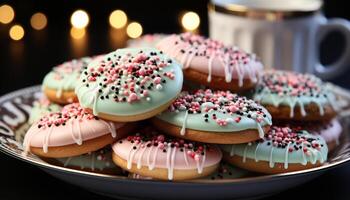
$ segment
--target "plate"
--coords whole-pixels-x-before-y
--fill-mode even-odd
[[[19,90],[0,97],[0,150],[4,153],[28,163],[35,165],[46,172],[57,178],[67,182],[84,188],[90,191],[107,196],[123,199],[165,199],[228,199],[226,198],[244,199],[259,198],[277,193],[306,182],[320,175],[330,169],[341,165],[350,161],[350,141],[348,132],[350,123],[350,109],[345,106],[350,100],[350,93],[344,89],[334,86],[334,91],[340,98],[340,102],[344,107],[340,114],[340,120],[343,126],[344,132],[340,138],[338,147],[329,156],[328,162],[323,166],[307,170],[273,175],[257,175],[242,178],[213,180],[207,179],[201,179],[177,182],[150,180],[142,180],[129,178],[125,176],[111,175],[107,175],[66,168],[50,164],[33,155],[24,156],[22,142],[25,133],[29,126],[27,122],[34,101],[42,95],[40,91],[41,86],[35,86]]]

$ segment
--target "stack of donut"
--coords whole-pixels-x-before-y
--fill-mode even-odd
[[[129,177],[139,177],[166,180],[184,180],[200,178],[235,178],[243,176],[248,171],[272,174],[306,169],[319,166],[327,161],[329,138],[338,138],[342,128],[336,119],[335,96],[320,80],[313,76],[281,71],[264,71],[262,64],[254,54],[247,53],[237,47],[225,45],[221,42],[190,33],[164,36],[152,47],[137,47],[120,49],[105,55],[70,61],[56,67],[44,78],[43,91],[46,97],[35,103],[30,121],[32,125],[24,137],[25,154],[32,153],[52,163],[71,168],[102,173],[117,173],[123,170],[130,173]],[[252,99],[242,95],[254,92]],[[316,121],[319,126],[308,126]]]

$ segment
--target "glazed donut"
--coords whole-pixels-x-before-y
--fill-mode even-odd
[[[37,121],[42,117],[47,114],[53,112],[57,112],[61,110],[62,108],[61,106],[50,101],[44,96],[38,100],[33,103],[33,106],[30,113],[28,121],[29,124],[32,124]]]
[[[255,54],[250,54],[243,51],[234,46],[226,46],[221,42],[190,33],[185,33],[177,35],[173,34],[162,40],[157,44],[157,48],[163,51],[183,64],[185,80],[186,79],[199,84],[207,86],[212,89],[225,90],[230,90],[236,92],[240,92],[253,89],[262,73],[263,67],[262,63],[256,58]]]
[[[108,122],[98,118],[87,112],[77,103],[73,103],[63,107],[62,112],[49,113],[33,124],[27,132],[25,136],[23,145],[25,149],[25,153],[26,155],[29,151],[36,155],[43,157],[58,158],[75,156],[98,150],[107,145],[113,143],[116,139],[120,138],[133,129],[135,125],[131,124],[118,123]]]
[[[272,71],[266,71],[257,87],[256,91],[254,95],[254,99],[266,108],[271,114],[274,120],[288,120],[317,121],[324,120],[324,121],[332,119],[336,114],[337,109],[335,96],[326,85],[321,80],[314,76],[309,74],[300,74],[295,72],[271,70]]]
[[[295,171],[312,168],[322,165],[327,160],[328,150],[327,145],[323,138],[319,136],[309,134],[307,131],[294,130],[288,127],[282,127],[272,126],[270,130],[265,135],[263,139],[252,143],[232,145],[220,145],[224,153],[224,160],[234,165],[247,170],[261,173],[272,174]]]
[[[163,39],[169,35],[165,34],[155,33],[157,34],[147,34],[140,37],[136,39],[132,39],[127,41],[127,47],[131,48],[148,47],[156,47],[156,44]]]
[[[252,100],[239,96],[228,91],[213,91],[208,89],[189,92],[184,91],[180,95],[171,105],[168,110],[164,112],[152,119],[154,126],[166,133],[178,137],[200,142],[220,144],[231,144],[244,143],[256,140],[264,136],[264,131],[267,131],[271,123],[271,116],[263,107],[257,104]]]
[[[65,104],[74,102],[78,102],[74,91],[82,70],[94,59],[100,59],[102,56],[97,56],[92,58],[86,57],[69,61],[55,67],[46,75],[43,81],[43,91],[49,100],[56,103],[61,104]]]
[[[137,121],[149,118],[165,110],[177,96],[180,92],[182,87],[183,77],[180,65],[156,49],[148,48],[139,48],[137,49],[120,49],[107,55],[98,62],[93,62],[83,72],[76,90],[79,101],[83,107],[92,110],[93,114],[107,120],[122,122]]]
[[[106,148],[104,148],[96,151],[81,155],[72,157],[49,159],[47,161],[52,164],[69,168],[74,169],[90,172],[100,173],[105,174],[121,174],[121,169],[115,165],[113,161],[112,160],[112,153],[110,147]]]
[[[209,145],[187,141],[160,134],[156,132],[146,129],[140,134],[131,135],[124,139],[117,141],[112,147],[113,151],[112,155],[114,163],[129,172],[138,174],[144,177],[151,177],[156,179],[169,180],[183,180],[204,177],[214,172],[219,165],[222,155],[222,154],[219,148],[213,145]]]

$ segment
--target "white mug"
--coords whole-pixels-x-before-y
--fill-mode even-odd
[[[342,19],[327,19],[320,11],[323,3],[322,0],[212,0],[209,4],[209,32],[211,38],[220,40],[227,44],[237,45],[246,51],[256,53],[262,60],[265,66],[280,69],[290,70],[301,72],[313,73],[324,79],[331,79],[344,72],[347,66],[350,66],[350,25],[349,21]],[[332,64],[325,66],[320,63],[319,45],[326,35],[333,31],[337,31],[343,34],[345,38],[345,49],[339,59]]]

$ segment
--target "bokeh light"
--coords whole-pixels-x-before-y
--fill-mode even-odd
[[[85,28],[81,28],[71,27],[70,32],[71,37],[75,39],[80,39],[84,37],[86,33],[86,32]]]
[[[141,36],[143,31],[141,24],[137,22],[134,22],[130,23],[127,27],[127,35],[131,38],[137,38]]]
[[[193,31],[197,29],[199,27],[200,23],[200,18],[198,14],[194,12],[190,11],[191,12],[187,12],[182,16],[181,21],[182,27],[189,31]]]
[[[127,21],[127,16],[125,12],[121,10],[116,10],[112,12],[109,17],[109,21],[110,25],[114,28],[118,28],[116,29],[122,28],[126,25]]]
[[[8,5],[5,4],[5,5],[0,6],[0,22],[4,24],[8,24],[8,23],[12,22],[13,18],[14,20],[15,13],[12,7]]]
[[[33,29],[37,30],[41,30],[45,28],[47,24],[47,18],[44,13],[39,12],[34,14],[33,14],[30,20],[30,23]]]
[[[87,27],[87,26],[89,23],[89,17],[86,11],[82,10],[78,10],[74,12],[71,17],[71,23],[73,27],[80,29]]]
[[[21,40],[24,36],[25,33],[23,27],[20,25],[15,25],[11,27],[9,31],[9,34],[10,38],[16,41]]]

